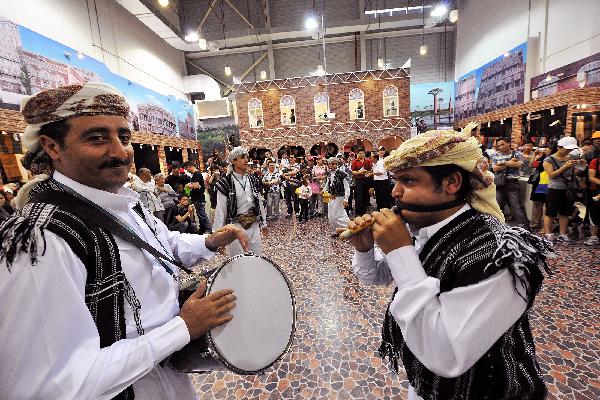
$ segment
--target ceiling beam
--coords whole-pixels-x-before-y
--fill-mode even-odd
[[[268,61],[269,67],[269,79],[276,79],[275,65],[274,56],[273,44],[272,40],[268,39],[267,42]],[[265,17],[267,31],[269,34],[271,30],[271,26],[270,5],[269,0],[264,0],[263,14]]]
[[[227,54],[236,54],[252,52],[259,52],[264,44],[255,44],[249,46],[234,48],[228,48],[225,50],[199,52],[192,52],[186,53],[186,57],[193,58],[200,58],[216,56],[221,56]],[[301,47],[315,46],[317,42],[313,39],[309,40],[302,40],[279,43],[272,44],[273,49],[277,49]],[[408,30],[390,31],[384,33],[386,38],[418,35],[422,35],[422,29],[410,29]],[[347,42],[355,40],[354,34],[345,36],[327,37],[327,44]],[[431,28],[425,31],[426,34],[444,33],[444,26]],[[381,36],[377,33],[364,33],[363,31],[365,40],[376,39]],[[454,26],[448,26],[446,29],[447,32],[454,32]],[[261,35],[261,38],[269,37],[266,35]]]
[[[203,17],[198,26],[198,29],[202,28],[202,27],[208,18],[214,6],[218,0],[213,0],[209,6]]]
[[[226,83],[219,79],[202,67],[190,60],[186,59],[186,62],[199,70],[203,73],[207,75],[223,86],[229,90],[228,93],[231,93],[235,88],[234,86]]]
[[[253,29],[255,29],[254,25],[236,8],[234,4],[232,4],[230,0],[225,0],[225,1],[249,26]]]
[[[347,21],[342,25],[326,27],[328,39],[332,35],[337,35],[352,34],[359,32],[368,32],[378,30],[389,31],[398,30],[413,29],[417,28],[422,29],[423,25],[422,19],[412,15],[404,17],[392,18],[375,25],[366,20],[355,20]],[[264,40],[281,41],[302,39],[311,37],[313,32],[304,28],[303,26],[280,26],[278,27],[271,27],[270,32],[260,35]],[[249,33],[247,30],[241,29],[227,31],[227,48],[229,49],[251,45],[256,42],[257,32]],[[217,39],[213,41],[221,48],[226,47],[223,39]],[[193,45],[199,50],[198,44]],[[431,31],[433,28],[426,31]]]
[[[239,78],[240,81],[244,81],[242,80],[266,57],[268,56],[268,52],[265,52],[249,67],[248,68]],[[234,90],[230,86],[227,91],[224,93],[224,97],[226,97]]]

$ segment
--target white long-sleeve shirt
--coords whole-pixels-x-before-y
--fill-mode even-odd
[[[374,180],[378,181],[381,180],[387,180],[388,178],[387,172],[384,167],[383,162],[383,157],[380,157],[378,161],[375,163],[373,165]]]
[[[178,285],[170,274],[148,253],[116,237],[122,268],[141,305],[140,318],[146,334],[138,336],[131,308],[125,299],[126,338],[108,347],[100,348],[98,332],[84,300],[87,273],[85,267],[63,239],[49,231],[45,231],[45,252],[42,256],[43,240],[38,241],[38,263],[32,267],[28,254],[22,253],[17,256],[9,273],[5,262],[0,262],[0,361],[0,399],[110,399],[132,383],[137,399],[196,399],[194,390],[187,375],[159,365],[168,355],[182,348],[191,340],[185,323],[178,315]],[[168,231],[164,224],[156,219],[158,239],[133,209],[139,198],[138,194],[124,187],[115,194],[84,186],[55,171],[54,178],[118,217],[155,248],[177,256],[184,264],[191,266],[201,259],[208,259],[215,255],[204,246],[204,236],[184,234]],[[177,267],[171,266],[177,274]]]
[[[433,372],[443,377],[457,377],[473,366],[526,310],[527,304],[515,291],[511,274],[506,269],[479,283],[440,293],[440,281],[426,274],[418,255],[427,242],[436,232],[471,207],[465,204],[456,214],[434,225],[420,229],[416,235],[414,246],[405,246],[385,254],[377,247],[367,252],[355,252],[352,265],[355,275],[364,283],[386,285],[394,282],[398,289],[390,305],[390,311],[400,328],[407,346],[420,362]],[[410,387],[408,400],[422,400]],[[525,288],[519,287],[520,293],[525,293]]]

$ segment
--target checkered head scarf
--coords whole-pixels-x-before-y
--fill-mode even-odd
[[[237,158],[248,154],[248,150],[243,147],[239,146],[234,148],[229,152],[227,159],[230,164]]]
[[[476,122],[471,122],[460,132],[440,130],[436,131],[429,131],[406,141],[393,151],[384,160],[385,169],[392,172],[415,167],[437,166],[452,164],[456,165],[470,173],[470,181],[473,191],[471,198],[467,200],[472,207],[479,211],[494,216],[504,223],[504,217],[496,200],[496,187],[494,183],[494,175],[488,169],[488,162],[481,152],[479,141],[471,136],[471,130],[477,126]]]
[[[17,197],[16,202],[18,209],[29,200],[29,193],[36,184],[49,178],[54,170],[48,157],[41,147],[39,140],[41,127],[48,124],[80,116],[103,115],[115,115],[127,118],[129,114],[129,106],[122,94],[113,86],[98,82],[88,82],[82,85],[70,85],[44,91],[23,99],[21,106],[21,113],[28,125],[25,130],[22,139],[23,145],[29,150],[21,162],[25,168],[31,171],[35,178],[22,187]]]
[[[44,91],[32,96],[24,98],[21,105],[21,112],[28,125],[24,132],[22,142],[29,151],[36,152],[40,150],[39,135],[41,127],[47,124],[75,117],[89,115],[117,115],[127,118],[129,113],[129,106],[122,94],[113,86],[98,82],[88,82],[82,85],[70,85]]]

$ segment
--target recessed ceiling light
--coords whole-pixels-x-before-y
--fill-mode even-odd
[[[430,15],[434,17],[440,17],[446,14],[447,12],[448,11],[446,6],[444,5],[438,5],[432,11]]]
[[[191,31],[184,37],[185,41],[190,42],[195,42],[199,40],[199,36],[197,32],[193,31]]]

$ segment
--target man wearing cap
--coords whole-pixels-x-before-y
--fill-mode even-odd
[[[266,228],[266,215],[262,199],[260,195],[261,186],[260,179],[254,174],[248,174],[248,150],[242,147],[236,147],[228,154],[229,172],[216,183],[217,195],[217,203],[213,226],[217,228],[227,224],[232,224],[244,230],[249,239],[249,250],[256,255],[260,255],[262,251],[261,244],[261,229]],[[246,249],[236,241],[227,246],[227,253],[230,257],[244,253]]]
[[[172,369],[166,361],[169,355],[212,328],[229,321],[234,297],[228,290],[201,298],[204,284],[179,309],[177,277],[179,270],[173,262],[160,262],[149,253],[115,235],[98,221],[80,216],[83,209],[96,213],[131,232],[171,260],[175,257],[188,266],[212,257],[217,248],[237,239],[247,241],[245,234],[238,227],[229,226],[211,236],[189,235],[172,232],[140,206],[138,194],[124,187],[132,161],[131,132],[126,119],[130,108],[122,95],[110,85],[94,82],[43,91],[23,101],[21,111],[27,124],[22,143],[29,149],[23,165],[39,176],[21,189],[18,195],[18,211],[0,227],[0,299],[0,359],[4,360],[0,369],[0,392],[3,398],[20,399],[161,399],[169,398],[196,399],[195,393],[188,376]]]
[[[494,181],[476,139],[469,137],[472,123],[463,132],[431,131],[406,141],[385,159],[385,168],[394,175],[396,183],[392,193],[402,210],[399,215],[388,209],[358,218],[348,224],[350,230],[367,227],[349,239],[356,250],[353,261],[353,272],[366,284],[395,284],[396,290],[388,307],[382,330],[381,356],[389,358],[393,370],[398,372],[402,362],[410,382],[408,400],[544,399],[546,389],[536,357],[527,313],[542,283],[546,260],[551,251],[549,243],[521,228],[505,225],[495,197]]]
[[[349,219],[345,209],[348,205],[348,198],[350,191],[349,183],[347,179],[347,174],[338,167],[339,162],[337,157],[330,157],[328,160],[329,172],[326,180],[324,192],[329,193],[328,212],[328,220],[333,232],[332,238],[338,236],[336,229],[344,227],[348,224]]]

